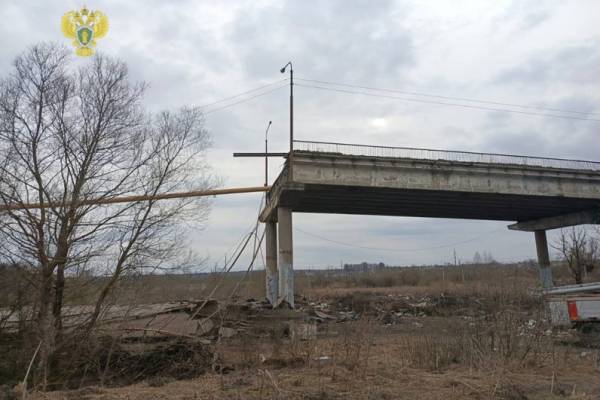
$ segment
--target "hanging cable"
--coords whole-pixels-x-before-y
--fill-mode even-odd
[[[554,112],[565,113],[570,113],[584,115],[596,115],[600,114],[596,112],[588,112],[573,110],[554,108],[542,106],[517,104],[513,103],[493,101],[478,99],[431,94],[409,91],[403,91],[394,89],[380,88],[343,83],[319,80],[302,78],[295,78],[299,81],[309,82],[328,85],[347,87],[351,88],[400,94],[416,96],[426,97],[477,103],[503,106],[530,109],[535,109]]]
[[[252,100],[262,96],[266,95],[283,88],[288,86],[286,85],[282,85],[272,89],[255,95],[235,102],[230,104],[225,105],[220,107],[209,110],[204,112],[205,115],[207,115],[224,109],[235,106],[239,104],[245,103]]]
[[[213,102],[198,106],[198,108],[205,108],[224,102],[240,97],[244,95],[252,93],[266,88],[274,85],[282,83],[288,80],[288,78],[284,78],[286,79],[281,79],[258,87],[247,91],[243,92],[227,97],[221,99]]]
[[[254,237],[253,253],[251,261],[245,273],[235,286],[229,297],[230,299],[232,297],[239,286],[245,279],[247,275],[252,269],[257,255],[265,235],[264,229],[261,238],[257,243],[259,224],[259,219],[257,215],[257,218],[253,228],[248,234],[244,236],[245,240],[242,240],[244,246],[237,246],[235,256],[229,264],[225,264],[223,269],[220,273],[220,277],[207,297],[195,311],[190,315],[189,319],[195,318],[200,311],[205,307],[208,302],[214,295],[218,289],[223,283],[226,277],[231,271],[244,252],[250,240]],[[266,197],[263,195],[259,204],[258,213],[261,211]],[[215,314],[218,310],[210,316]]]
[[[574,116],[553,114],[514,110],[490,107],[472,105],[429,100],[418,99],[387,95],[364,92],[344,89],[333,88],[314,85],[308,85],[297,83],[295,86],[315,89],[342,93],[351,94],[358,94],[366,96],[391,99],[404,101],[449,106],[488,111],[503,112],[525,115],[537,116],[554,118],[585,121],[600,122],[600,119],[587,118]]]
[[[261,236],[259,240],[258,237],[258,232],[255,232],[255,236],[258,240],[257,245],[259,246],[255,249],[253,253],[252,258],[244,274],[241,278],[236,284],[229,296],[230,300],[236,293],[240,286],[247,277],[250,272],[253,268],[255,263],[256,258],[261,248],[261,246],[265,236],[265,231],[264,229]]]
[[[498,232],[506,228],[501,228],[488,232],[486,232],[476,237],[462,241],[440,245],[425,247],[421,248],[405,249],[392,248],[372,247],[359,245],[335,240],[331,239],[296,228],[293,229],[304,234],[310,236],[329,242],[340,245],[359,249],[379,251],[400,252],[414,252],[432,250],[452,247],[473,242],[482,238],[483,236]]]

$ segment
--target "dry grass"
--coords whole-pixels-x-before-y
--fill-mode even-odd
[[[178,381],[166,374],[150,374],[143,382],[120,388],[83,388],[79,390],[38,394],[32,398],[136,399],[448,399],[600,399],[600,347],[582,347],[574,332],[552,329],[545,318],[543,304],[536,293],[537,271],[529,266],[511,266],[448,268],[382,270],[374,273],[347,275],[328,273],[313,275],[299,274],[297,281],[301,294],[308,298],[298,303],[309,309],[311,303],[328,303],[330,315],[343,310],[357,312],[358,320],[343,323],[327,322],[319,325],[317,338],[310,340],[293,339],[285,335],[280,321],[219,342],[213,349],[212,367],[205,374],[190,380]],[[194,292],[204,280],[186,282],[185,276],[166,279],[147,277],[144,284],[148,289],[148,299],[159,299],[162,292],[169,296],[165,300]],[[240,290],[240,296],[254,297],[262,291],[262,277],[260,272],[250,275]],[[406,303],[425,302],[431,304],[406,313]],[[226,296],[237,280],[225,283],[221,296]],[[381,316],[400,315],[390,324]]]

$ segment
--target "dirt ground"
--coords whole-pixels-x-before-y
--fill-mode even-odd
[[[597,335],[583,335],[573,330],[552,328],[547,321],[539,297],[515,296],[499,300],[498,293],[460,295],[461,291],[451,294],[429,293],[425,290],[388,287],[364,289],[312,289],[298,299],[299,311],[279,310],[259,318],[253,315],[238,326],[234,334],[220,336],[210,347],[210,359],[203,373],[192,379],[180,379],[157,374],[133,385],[118,387],[89,386],[74,390],[30,394],[31,399],[341,399],[600,399],[600,342]]]

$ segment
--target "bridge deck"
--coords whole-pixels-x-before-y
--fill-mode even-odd
[[[438,160],[458,162],[513,165],[513,166],[536,167],[583,170],[600,171],[600,162],[573,159],[541,157],[465,151],[439,150],[420,148],[378,146],[342,143],[295,140],[293,149],[301,152],[318,153],[323,153],[384,158],[398,158],[422,160]]]
[[[514,221],[527,221],[585,211],[600,209],[600,163],[584,161],[462,152],[445,152],[434,150],[363,146],[312,142],[295,142],[292,171],[294,176],[289,180],[287,164],[269,194],[269,204],[260,215],[263,221],[276,219],[276,206],[288,207],[297,212],[404,216]]]

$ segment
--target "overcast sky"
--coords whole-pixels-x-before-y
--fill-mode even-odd
[[[97,0],[85,2],[88,8],[101,10],[109,16],[111,30],[97,45],[100,51],[127,61],[133,78],[151,83],[144,101],[151,110],[173,109],[183,105],[203,105],[286,78],[278,70],[292,59],[296,77],[431,94],[573,110],[585,113],[600,112],[597,106],[600,92],[600,2],[593,0],[553,1],[403,1],[367,0],[303,1]],[[295,94],[295,136],[299,139],[476,151],[598,160],[600,123],[444,106],[297,87]],[[338,265],[342,262],[380,261],[396,265],[451,262],[454,249],[461,260],[471,260],[475,252],[489,251],[501,262],[535,257],[533,234],[509,232],[503,222],[383,217],[294,214],[294,253],[296,267]],[[263,185],[263,160],[232,159],[233,151],[262,151],[266,123],[271,119],[270,146],[273,151],[285,151],[288,145],[288,88],[282,88],[252,100],[212,112],[217,108],[249,97],[242,97],[207,108],[206,125],[214,141],[208,160],[226,187]],[[81,1],[2,0],[0,10],[0,74],[6,75],[14,58],[29,45],[48,40],[70,43],[60,32],[60,17],[67,11],[82,7]],[[227,251],[254,222],[261,195],[247,194],[215,199],[209,221],[203,231],[193,233],[194,249],[219,261]],[[282,160],[272,160],[271,176],[278,174]]]

